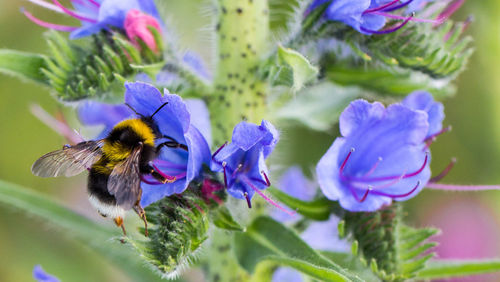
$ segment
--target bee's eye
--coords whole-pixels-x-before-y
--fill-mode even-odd
[[[120,135],[119,139],[121,142],[125,142],[129,140],[130,140],[130,136],[129,131],[123,131]]]

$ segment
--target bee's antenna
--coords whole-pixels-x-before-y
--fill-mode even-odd
[[[143,115],[139,113],[131,106],[127,103],[123,103],[128,107],[137,115],[141,117],[145,117]]]
[[[166,102],[160,106],[150,117],[151,118],[157,113],[166,105],[169,103],[167,102]]]

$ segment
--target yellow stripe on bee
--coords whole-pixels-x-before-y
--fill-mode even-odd
[[[143,142],[148,145],[155,146],[154,141],[155,137],[153,132],[151,128],[145,123],[140,119],[129,119],[121,122],[117,124],[114,128],[115,129],[121,129],[130,128],[144,140]]]
[[[114,168],[119,162],[114,161],[110,161],[102,158],[92,166],[92,169],[96,170],[99,173],[106,175],[110,175]]]
[[[124,147],[121,143],[117,142],[109,143],[111,142],[105,142],[102,148],[102,150],[108,159],[112,161],[120,161],[125,160],[129,156],[131,152],[129,148]]]

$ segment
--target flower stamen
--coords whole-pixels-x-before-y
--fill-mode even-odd
[[[212,156],[212,160],[215,161],[216,161],[215,158],[220,151],[228,144],[227,140],[223,145],[216,150],[216,151]]]
[[[97,20],[95,19],[88,18],[81,15],[67,8],[63,5],[57,0],[52,0],[52,2],[60,8],[67,14],[75,18],[80,20],[85,21],[92,23],[97,23]]]
[[[363,177],[367,177],[371,175],[376,169],[380,163],[383,159],[382,157],[378,157],[377,161],[372,167]]]
[[[277,208],[291,216],[295,216],[295,212],[291,212],[287,210],[275,202],[252,184],[245,176],[243,179],[243,180],[246,184],[252,188],[256,193],[269,203]],[[248,202],[248,197],[247,200]]]
[[[444,170],[436,176],[432,177],[429,181],[429,183],[435,183],[439,181],[445,177],[451,170],[454,166],[457,161],[456,158],[452,158],[450,162]]]
[[[243,194],[247,202],[248,208],[251,209],[252,207],[251,203],[251,199],[249,197],[247,192],[243,192],[245,193]]]
[[[262,173],[264,177],[265,178],[267,187],[271,186],[270,180],[269,179],[266,173],[264,172],[266,171],[261,171],[261,175]]]
[[[238,164],[237,168],[234,170],[231,176],[233,178],[234,178],[236,174],[240,171],[243,166],[242,164]]]
[[[343,172],[345,168],[347,162],[351,155],[355,150],[354,148],[351,148],[348,154],[341,165],[340,170],[339,168],[339,173],[342,178],[343,176]]]
[[[373,189],[372,194],[374,194],[388,197],[393,198],[402,198],[406,197],[410,195],[417,190],[421,183],[421,181],[418,181],[416,185],[413,189],[406,193],[402,194],[390,194],[374,190]]]
[[[394,32],[400,29],[405,26],[408,22],[414,18],[414,13],[412,13],[412,15],[408,17],[400,24],[394,27],[380,31],[376,30],[372,30],[364,28],[365,27],[360,27],[362,31],[369,33],[380,34],[386,34]]]
[[[226,188],[228,187],[227,180],[226,168],[227,164],[224,160],[222,163],[224,178],[224,184]]]
[[[169,182],[173,182],[177,179],[176,176],[170,176],[162,172],[156,165],[152,163],[151,166],[152,164],[152,166],[158,174],[159,174],[163,177]]]
[[[413,0],[409,0],[407,1],[402,3],[398,5],[392,6],[394,7],[389,7],[383,10],[384,12],[388,12],[397,10],[402,8],[408,5],[412,2],[413,2]]]
[[[69,32],[76,30],[78,27],[62,25],[55,24],[43,21],[35,17],[29,12],[27,11],[23,8],[21,8],[21,12],[30,20],[36,24],[43,27],[55,30]]]
[[[378,7],[373,8],[365,10],[363,13],[364,14],[366,14],[378,11],[383,10],[387,8],[388,8],[394,4],[396,4],[396,3],[401,1],[399,0],[395,0],[383,5],[382,5]]]

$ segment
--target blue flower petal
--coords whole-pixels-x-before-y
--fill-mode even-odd
[[[308,180],[303,173],[301,168],[298,166],[293,166],[288,169],[283,175],[277,185],[279,189],[291,196],[304,201],[309,201],[313,199],[316,190],[315,185]]]
[[[273,274],[272,278],[272,282],[284,282],[282,281],[291,282],[303,282],[304,280],[300,272],[292,268],[286,267],[279,267]]]
[[[429,128],[427,112],[417,110],[413,110],[400,104],[395,104],[385,108],[379,103],[369,103],[363,100],[355,100],[345,109],[340,118],[340,126],[342,137],[337,138],[318,164],[316,169],[320,186],[326,197],[332,200],[338,200],[343,208],[352,211],[375,211],[383,206],[391,203],[392,199],[405,200],[414,196],[424,187],[430,177],[430,155],[425,162],[424,139]],[[406,196],[420,182],[418,189]],[[368,189],[372,189],[368,196],[364,198]]]
[[[228,193],[237,198],[243,199],[246,192],[251,199],[256,189],[264,189],[268,187],[263,173],[268,174],[268,170],[265,161],[267,157],[272,151],[278,141],[279,135],[273,125],[266,121],[262,121],[261,126],[245,122],[240,122],[233,131],[232,142],[224,147],[215,155],[212,164],[212,169],[216,171],[224,171],[223,164],[225,164],[228,189]]]
[[[59,282],[61,281],[57,278],[45,272],[40,265],[36,265],[33,270],[33,278],[39,282]]]
[[[337,0],[332,2],[326,11],[326,18],[333,21],[340,21],[350,26],[359,31],[362,23],[363,23],[363,12],[370,7],[370,0]]]
[[[114,26],[119,28],[123,28],[126,16],[129,11],[133,9],[141,10],[141,6],[137,0],[105,0],[101,5],[99,10],[98,21],[100,23]]]
[[[232,143],[239,147],[241,150],[247,151],[261,141],[269,132],[262,130],[260,126],[251,123],[245,122],[241,122],[237,124],[233,131],[232,138]]]
[[[85,125],[99,125],[103,124],[107,127],[112,127],[116,124],[124,119],[133,117],[134,113],[126,106],[122,104],[117,105],[101,103],[92,101],[84,101],[78,108],[78,116],[80,121]]]
[[[143,208],[153,203],[162,199],[162,198],[178,193],[175,191],[183,191],[187,185],[187,180],[184,178],[171,183],[159,185],[152,185],[144,183],[140,184],[143,191],[141,201],[140,203]]]
[[[190,148],[189,152],[189,156],[187,170],[187,175],[186,177],[188,181],[195,179],[201,173],[203,164],[209,165],[211,160],[211,156],[209,147],[207,142],[203,136],[198,129],[193,126],[191,126],[185,136],[188,148]]]
[[[415,91],[408,95],[402,102],[403,105],[411,109],[416,110],[421,110],[427,113],[428,117],[429,129],[426,137],[428,137],[439,132],[442,128],[442,123],[445,117],[444,110],[444,106],[440,103],[434,101],[433,96],[429,93],[425,91]]]
[[[332,215],[327,221],[323,221],[315,222],[311,223],[301,235],[301,238],[307,243],[314,249],[323,251],[340,252],[345,252],[349,251],[350,247],[347,241],[339,239],[338,228],[339,218]]]
[[[186,99],[184,101],[187,107],[187,109],[190,114],[191,119],[191,124],[197,128],[202,134],[210,146],[212,141],[211,129],[210,118],[210,114],[206,105],[202,100],[198,99]]]
[[[103,24],[96,23],[98,24],[93,24],[85,25],[71,32],[69,38],[73,40],[73,39],[77,39],[92,35],[93,34],[97,33],[103,29],[107,27]]]

